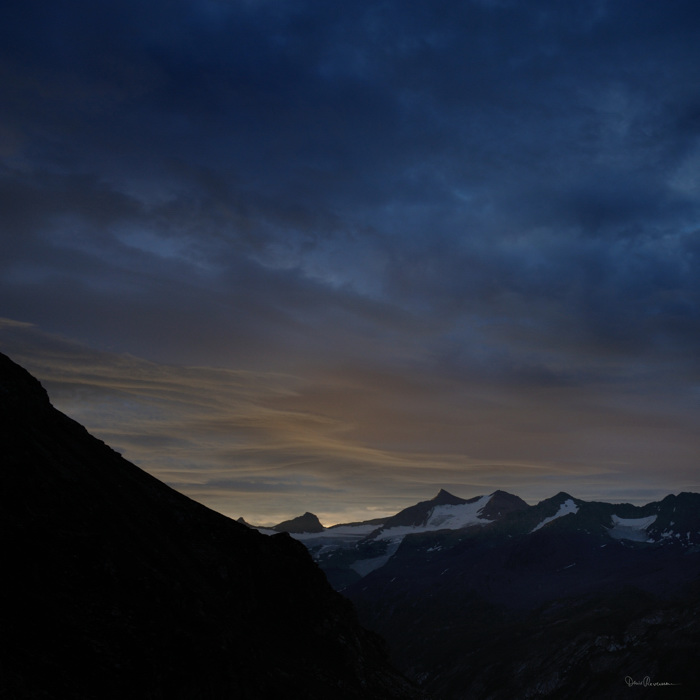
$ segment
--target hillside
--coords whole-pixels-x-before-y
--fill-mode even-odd
[[[137,468],[53,407],[40,383],[5,356],[0,354],[0,444],[2,451],[2,504],[0,511],[0,545],[8,590],[0,603],[1,651],[0,696],[15,698],[230,698],[255,700],[286,697],[312,700],[420,697],[388,664],[381,640],[360,627],[350,604],[332,589],[303,546],[284,533],[270,538],[197,504]]]

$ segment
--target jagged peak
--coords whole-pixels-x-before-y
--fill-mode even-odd
[[[575,502],[578,500],[566,492],[560,491],[555,495],[551,497],[546,498],[539,502],[538,505],[548,503],[560,504],[568,500],[571,500]]]
[[[499,497],[520,498],[514,494],[512,494],[509,492],[499,489],[491,493],[490,497],[494,498],[495,497]]]
[[[490,520],[495,520],[511,512],[526,509],[530,507],[525,501],[518,496],[509,493],[502,490],[497,490],[489,495],[488,502],[483,506],[479,512],[481,517]]]
[[[465,503],[465,499],[460,498],[441,488],[437,494],[428,502],[433,505],[457,505]]]
[[[670,494],[662,499],[661,503],[693,502],[698,500],[700,497],[700,493],[683,491],[676,494]]]
[[[325,530],[323,526],[316,515],[307,511],[302,515],[292,519],[280,523],[271,529],[280,532],[285,532],[298,534],[305,533],[312,533],[321,532]]]
[[[568,493],[563,491],[559,491],[553,498],[556,500],[575,500],[573,496],[572,496]]]

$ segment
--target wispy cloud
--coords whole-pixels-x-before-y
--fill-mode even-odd
[[[98,352],[25,324],[4,320],[0,326],[2,347],[42,379],[55,405],[130,459],[179,490],[231,516],[269,523],[312,508],[329,521],[369,517],[379,509],[395,510],[444,486],[471,495],[506,487],[533,501],[562,488],[604,499],[607,491],[650,483],[649,489],[687,488],[694,476],[694,421],[669,420],[666,407],[652,407],[589,392],[581,402],[559,387],[532,398],[488,385],[448,385],[443,378],[413,377],[408,374],[348,370],[329,377],[162,365],[129,356]],[[673,468],[657,476],[658,459],[673,458]]]
[[[22,329],[24,346],[73,409],[92,415],[125,451],[160,460],[158,446],[179,447],[183,464],[207,444],[212,469],[226,460],[284,470],[287,493],[275,508],[293,509],[293,484],[336,488],[334,472],[372,481],[370,464],[384,465],[392,495],[414,494],[415,464],[426,458],[448,478],[453,464],[527,464],[581,470],[582,480],[609,469],[658,480],[686,472],[697,449],[697,388],[700,384],[700,190],[697,179],[700,81],[699,7],[691,0],[662,4],[612,0],[567,6],[554,0],[442,2],[199,2],[184,0],[87,4],[70,0],[51,6],[26,0],[0,25],[0,72],[4,101],[0,124],[0,314],[36,326]],[[75,342],[58,352],[56,335]],[[129,406],[140,419],[126,420]]]

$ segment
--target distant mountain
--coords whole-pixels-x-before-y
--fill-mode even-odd
[[[479,499],[472,499],[469,501],[459,498],[451,494],[444,489],[440,489],[437,495],[433,498],[427,501],[420,502],[403,510],[386,520],[382,528],[387,529],[398,527],[417,527],[426,525],[428,520],[435,509],[444,506],[459,506],[475,502]]]
[[[525,501],[519,497],[501,490],[496,490],[489,498],[481,512],[481,517],[490,521],[498,520],[511,513],[528,509],[529,507]]]
[[[508,514],[530,507],[519,497],[500,491],[466,500],[440,489],[435,497],[406,508],[388,518],[323,528],[315,517],[308,513],[295,519],[275,526],[274,530],[291,532],[292,536],[304,543],[336,589],[340,590],[382,566],[396,553],[402,541],[407,535],[444,530],[460,530],[466,527],[489,525]]]
[[[322,532],[326,529],[320,522],[317,516],[307,511],[304,515],[295,518],[281,523],[271,528],[278,532],[282,532],[299,534],[304,533],[315,533]]]
[[[356,604],[364,623],[387,638],[393,658],[402,670],[440,700],[534,698],[629,698],[634,689],[626,683],[672,683],[677,685],[645,688],[646,697],[696,697],[694,659],[700,644],[700,493],[680,493],[643,506],[582,501],[563,491],[532,506],[503,491],[464,500],[442,490],[433,498],[405,509],[380,524],[359,523],[298,536],[325,571],[330,581]]]
[[[433,532],[456,531],[458,539],[463,537],[462,530],[473,536],[477,528],[485,528],[484,536],[531,534],[548,528],[598,534],[612,540],[678,545],[682,547],[700,546],[700,495],[683,493],[677,496],[670,495],[662,501],[640,506],[581,501],[562,491],[532,507],[519,497],[500,490],[488,495],[462,499],[442,489],[435,497],[406,508],[389,518],[324,528],[315,516],[309,513],[276,526],[275,530],[287,531],[305,544],[338,591],[387,564],[407,536]]]
[[[53,407],[38,380],[0,353],[0,449],[2,456],[0,535],[5,593],[0,602],[0,696],[11,698],[154,698],[192,700],[304,698],[308,700],[414,698],[421,695],[388,665],[381,639],[359,626],[352,606],[331,588],[303,546],[284,533],[268,537],[197,504],[134,466]]]

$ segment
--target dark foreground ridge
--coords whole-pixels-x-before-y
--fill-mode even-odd
[[[268,537],[197,504],[134,466],[63,414],[54,409],[38,380],[0,353],[0,448],[2,455],[0,534],[4,579],[11,589],[1,599],[0,697],[23,698],[281,699],[296,698],[312,700],[417,698],[422,696],[388,665],[381,640],[358,625],[352,605],[332,590],[304,547],[285,534]]]

